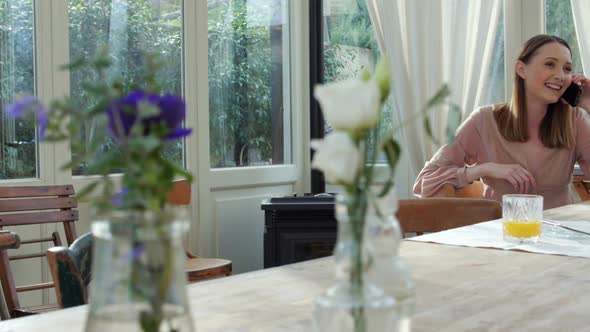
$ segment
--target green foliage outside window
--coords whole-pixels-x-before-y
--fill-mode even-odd
[[[111,80],[115,77],[123,76],[125,84],[132,86],[138,84],[145,66],[142,55],[146,52],[158,55],[162,61],[157,80],[164,92],[178,95],[182,94],[181,65],[181,23],[180,0],[166,0],[153,2],[142,0],[130,0],[126,2],[107,0],[69,0],[70,58],[74,60],[83,58],[88,60],[104,48],[108,46],[110,58],[113,63],[105,79],[96,77],[96,73],[89,68],[70,72],[71,96],[75,103],[86,108],[97,102],[80,83],[86,81],[90,78]],[[73,150],[89,150],[104,153],[118,148],[105,133],[102,125],[88,121],[83,126],[80,138],[72,140]],[[176,141],[166,148],[164,152],[166,158],[179,164],[183,164],[183,141]],[[92,139],[96,135],[105,136],[99,150],[91,146]],[[82,164],[72,170],[74,175],[83,174],[87,165]]]
[[[37,162],[37,151],[35,141],[35,124],[32,119],[24,120],[8,120],[3,114],[4,105],[13,102],[16,95],[31,95],[34,91],[33,30],[32,22],[33,18],[33,9],[32,0],[0,0],[0,150],[0,179],[30,178],[36,176]]]
[[[282,66],[282,63],[272,63],[270,18],[267,10],[261,13],[248,10],[246,0],[235,0],[209,9],[209,101],[210,149],[211,167],[249,166],[248,150],[256,150],[260,155],[258,159],[272,163],[272,113],[271,102],[273,92],[282,98],[282,91],[273,90],[271,85],[279,83],[270,81],[272,66]],[[264,22],[268,24],[249,24],[249,22]],[[269,1],[268,6],[273,4]]]
[[[545,19],[546,33],[560,37],[567,41],[572,50],[573,69],[575,73],[582,73],[581,59],[573,19],[572,9],[570,1],[556,0],[545,0]]]

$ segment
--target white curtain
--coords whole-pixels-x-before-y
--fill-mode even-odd
[[[590,12],[590,1],[586,0],[571,0],[572,11],[580,53],[583,70],[586,75],[590,75],[590,21],[588,21],[588,15]]]
[[[448,83],[452,93],[451,101],[461,106],[464,119],[468,116],[479,103],[490,64],[501,4],[500,0],[367,0],[369,11],[377,34],[380,47],[387,55],[392,69],[392,91],[394,110],[398,111],[402,122],[408,121],[444,83]],[[408,155],[410,171],[409,176],[413,179],[438,148],[428,139],[422,126],[422,121],[410,121],[403,129],[404,145],[404,153]],[[444,142],[448,111],[443,108],[431,112],[430,119],[434,134],[439,142]]]

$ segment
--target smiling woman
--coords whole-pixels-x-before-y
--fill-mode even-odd
[[[590,161],[590,122],[583,114],[590,109],[590,80],[580,75],[572,75],[572,61],[571,50],[567,42],[557,36],[537,35],[526,42],[515,64],[513,98],[510,104],[490,106],[477,109],[459,128],[455,142],[442,147],[419,174],[414,186],[414,193],[421,197],[438,196],[445,185],[449,183],[457,188],[465,187],[468,183],[481,178],[484,188],[483,197],[498,200],[505,194],[518,193],[538,194],[544,196],[544,208],[556,207],[572,203],[575,198],[570,186],[574,163],[579,162],[586,174],[590,174],[587,162]],[[579,107],[571,107],[560,98],[572,81],[582,88]]]

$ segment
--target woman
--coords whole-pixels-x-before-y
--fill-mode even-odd
[[[414,185],[414,192],[417,196],[428,197],[440,195],[442,187],[449,183],[459,189],[480,177],[484,185],[483,197],[501,201],[502,195],[512,193],[543,195],[545,208],[551,208],[573,203],[574,195],[570,187],[574,163],[578,162],[586,174],[590,176],[590,169],[587,163],[590,159],[590,122],[583,114],[590,111],[590,79],[580,75],[572,75],[571,50],[567,42],[557,36],[537,35],[526,42],[515,64],[515,71],[512,103],[508,104],[483,107],[474,111],[458,130],[453,144],[443,146],[421,171]],[[570,107],[561,97],[572,81],[583,89],[578,107]]]

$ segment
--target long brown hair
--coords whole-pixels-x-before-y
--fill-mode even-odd
[[[520,142],[525,142],[529,140],[527,117],[527,109],[526,105],[524,80],[515,71],[513,82],[513,96],[510,104],[503,105],[496,109],[494,113],[496,122],[499,130],[502,135],[507,141]],[[557,102],[548,106],[547,111],[541,123],[539,134],[542,144],[549,148],[572,148],[574,144],[573,126],[572,122],[570,106],[565,104],[558,100]],[[565,40],[555,36],[541,34],[533,37],[525,43],[517,59],[527,64],[535,54],[537,50],[546,44],[556,42],[568,48],[571,56],[571,48]]]

